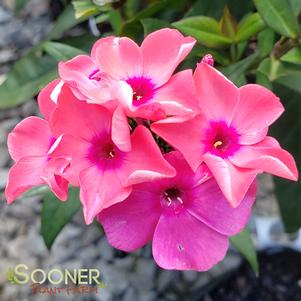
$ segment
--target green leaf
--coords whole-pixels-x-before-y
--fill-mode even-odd
[[[220,19],[224,8],[226,4],[226,0],[197,0],[191,7],[184,16],[185,18],[189,17],[198,16],[202,15],[212,17],[216,19]]]
[[[246,81],[244,75],[248,69],[255,61],[258,57],[258,53],[255,53],[236,63],[230,65],[222,69],[223,74],[232,80],[236,85],[240,86],[246,84]]]
[[[236,42],[239,42],[246,41],[263,30],[266,26],[262,19],[258,13],[254,13],[254,14],[249,15],[245,18],[243,20],[239,25],[239,28],[237,33],[235,37]]]
[[[150,18],[146,18],[139,21],[143,24],[142,25],[144,30],[144,36],[145,36],[154,31],[164,28],[171,27],[171,26],[168,22],[160,20],[161,19]]]
[[[6,80],[0,87],[0,108],[10,108],[18,105],[30,99],[35,95],[49,82],[57,77],[57,61],[48,56],[42,56],[42,51],[38,48],[33,49],[26,55],[14,64]]]
[[[259,33],[258,38],[258,46],[260,53],[260,57],[263,58],[267,56],[267,55],[271,53],[274,46],[275,38],[275,34],[273,30],[269,28],[268,28],[263,31]]]
[[[75,12],[74,7],[70,3],[65,9],[58,18],[54,24],[48,35],[48,38],[52,40],[53,39],[58,39],[62,36],[65,31],[86,20],[89,17],[84,17],[77,19],[75,17]]]
[[[35,187],[31,189],[22,195],[22,199],[23,198],[38,196],[44,195],[51,192],[50,191],[50,190],[48,186],[45,185],[41,186]]]
[[[295,158],[300,174],[301,170],[301,94],[297,93],[278,84],[275,87],[274,92],[280,97],[285,109],[285,111],[281,118],[272,126],[272,135],[278,139],[283,148],[287,149]],[[301,226],[301,181],[293,182],[276,177],[274,178],[275,184],[275,190],[285,228],[287,232],[296,232]],[[301,81],[299,79],[299,86]]]
[[[290,4],[289,0],[253,0],[259,13],[269,27],[273,29],[278,33],[284,36],[295,38],[300,30],[297,19]]]
[[[298,16],[301,12],[301,1],[299,0],[289,0],[292,8],[293,8],[293,9],[295,16]]]
[[[294,48],[281,57],[281,61],[292,63],[296,64],[301,65],[301,46]]]
[[[78,55],[86,53],[84,51],[74,47],[64,44],[56,42],[45,42],[42,46],[45,52],[47,52],[47,53],[58,61],[65,61],[70,59]]]
[[[48,249],[50,250],[55,240],[58,235],[62,230],[66,224],[70,222],[72,218],[77,212],[81,207],[79,199],[79,190],[76,188],[71,188],[69,191],[69,197],[68,201],[64,202],[57,199],[51,192],[46,195],[44,199],[43,204],[41,216],[41,230],[44,241]]]
[[[75,12],[75,18],[78,19],[84,17],[89,17],[97,14],[100,12],[99,7],[92,2],[92,0],[76,0],[72,2]]]
[[[202,44],[209,47],[218,48],[224,47],[230,45],[232,41],[229,37],[224,36],[221,32],[219,24],[215,19],[209,17],[203,16],[197,17],[190,17],[171,24],[176,28],[183,32],[184,34],[193,36]]]
[[[231,244],[243,255],[250,264],[254,272],[257,274],[259,273],[259,267],[256,250],[252,240],[251,237],[249,230],[246,228],[238,234],[234,236],[233,235],[230,239]]]
[[[130,37],[136,40],[138,36],[143,33],[143,27],[141,23],[140,24],[140,20],[152,17],[153,16],[165,8],[171,3],[172,3],[171,0],[164,0],[160,1],[157,1],[153,3],[152,3],[145,8],[139,12],[132,18],[124,23],[121,31],[121,35],[129,36]]]
[[[115,35],[120,35],[122,29],[123,21],[122,17],[119,11],[120,10],[111,10],[109,13],[109,19],[112,27],[114,31]]]
[[[238,25],[236,20],[231,14],[227,6],[225,6],[220,22],[221,31],[224,35],[228,37],[233,41],[238,29]]]
[[[282,85],[290,88],[297,92],[301,93],[301,84],[300,86],[301,78],[301,66],[299,65],[282,62],[279,60],[267,58],[259,65],[258,70],[260,72],[267,76],[268,79],[273,82],[278,83]]]

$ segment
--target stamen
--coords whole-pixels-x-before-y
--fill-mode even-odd
[[[144,97],[142,96],[138,96],[140,95],[136,96],[136,100],[138,100],[138,101],[142,99]]]
[[[182,198],[178,197],[176,198],[182,205],[183,203],[183,202]]]
[[[168,206],[170,206],[172,203],[172,199],[168,196],[167,198],[168,202]]]
[[[110,151],[108,155],[109,155],[109,159],[111,159],[115,157],[115,153],[112,149],[112,151]]]
[[[223,144],[223,142],[221,141],[216,141],[214,144],[214,148],[217,148]]]

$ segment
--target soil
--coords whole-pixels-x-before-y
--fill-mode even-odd
[[[301,301],[301,253],[290,249],[277,249],[273,248],[263,252],[259,253],[260,272],[258,278],[251,269],[247,262],[243,262],[239,269],[233,273],[229,274],[227,279],[220,283],[213,291],[209,293],[199,301]]]

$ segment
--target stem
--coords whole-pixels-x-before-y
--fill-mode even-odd
[[[279,59],[290,50],[295,47],[299,45],[301,40],[301,36],[299,33],[296,38],[293,39],[285,37],[280,39],[275,45],[272,51],[272,56],[277,59]]]

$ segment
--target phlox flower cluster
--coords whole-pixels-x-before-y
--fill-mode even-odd
[[[256,176],[263,172],[297,181],[298,173],[294,159],[288,152],[281,148],[278,142],[267,134],[270,125],[283,113],[284,109],[277,96],[261,85],[249,84],[238,88],[215,68],[213,58],[207,54],[194,70],[175,71],[179,65],[191,51],[196,42],[192,37],[186,37],[176,30],[162,29],[148,35],[140,46],[127,37],[107,37],[99,39],[94,45],[90,55],[80,55],[66,62],[58,63],[59,78],[46,86],[37,97],[42,117],[29,117],[20,122],[8,136],[8,146],[10,154],[15,163],[10,170],[6,191],[6,197],[9,204],[26,191],[36,186],[47,185],[60,200],[67,201],[69,185],[79,187],[85,222],[90,225],[95,219],[101,223],[111,246],[130,253],[151,241],[154,259],[161,268],[182,270],[191,269],[201,271],[208,270],[225,256],[229,243],[229,237],[236,234],[244,228],[249,218],[256,193]]]

